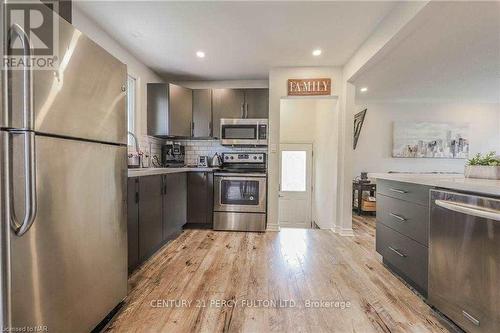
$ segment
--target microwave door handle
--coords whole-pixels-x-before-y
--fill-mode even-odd
[[[457,203],[452,201],[444,200],[435,200],[435,204],[440,207],[456,212],[481,218],[489,219],[497,221],[500,221],[500,211],[493,209],[487,209],[474,205],[465,204]]]

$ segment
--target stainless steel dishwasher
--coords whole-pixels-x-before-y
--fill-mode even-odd
[[[429,254],[429,303],[447,316],[463,329],[468,332],[500,332],[500,200],[480,196],[437,190],[431,190],[431,212]]]

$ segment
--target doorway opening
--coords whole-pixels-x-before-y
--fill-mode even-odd
[[[335,221],[337,194],[337,164],[338,144],[337,99],[312,97],[310,98],[282,98],[280,108],[280,113],[279,178],[279,224],[281,228],[313,228],[330,229],[334,227]]]

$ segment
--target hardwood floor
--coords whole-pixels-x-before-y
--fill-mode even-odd
[[[130,277],[130,293],[122,310],[107,329],[112,332],[360,332],[447,332],[424,302],[407,288],[379,262],[374,247],[374,218],[354,217],[354,237],[341,237],[327,230],[309,229],[284,229],[280,232],[255,233],[219,232],[208,230],[188,230],[158,253]],[[293,300],[295,307],[290,306],[289,300]]]

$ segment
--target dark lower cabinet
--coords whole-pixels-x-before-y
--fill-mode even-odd
[[[128,248],[128,270],[130,274],[140,263],[139,256],[139,207],[138,200],[139,182],[139,178],[135,177],[133,178],[128,178],[128,183],[127,200],[128,204],[127,215],[127,226]]]
[[[152,176],[148,176],[140,177],[139,186],[139,256],[141,261],[142,261],[148,258],[161,246],[163,239],[162,207],[163,203],[163,184],[161,175],[156,175]]]
[[[187,178],[187,223],[191,225],[195,225],[207,227],[213,226],[213,173],[209,172],[189,172]]]
[[[178,236],[182,231],[182,227],[187,223],[192,223],[201,226],[212,227],[213,176],[212,172],[199,172],[187,173],[183,172],[163,175],[132,177],[128,179],[128,269],[130,273],[159,249],[162,245]]]
[[[163,240],[167,241],[177,236],[182,231],[182,227],[186,222],[187,200],[187,178],[186,173],[176,173],[172,174],[163,175],[164,184],[163,207]]]

